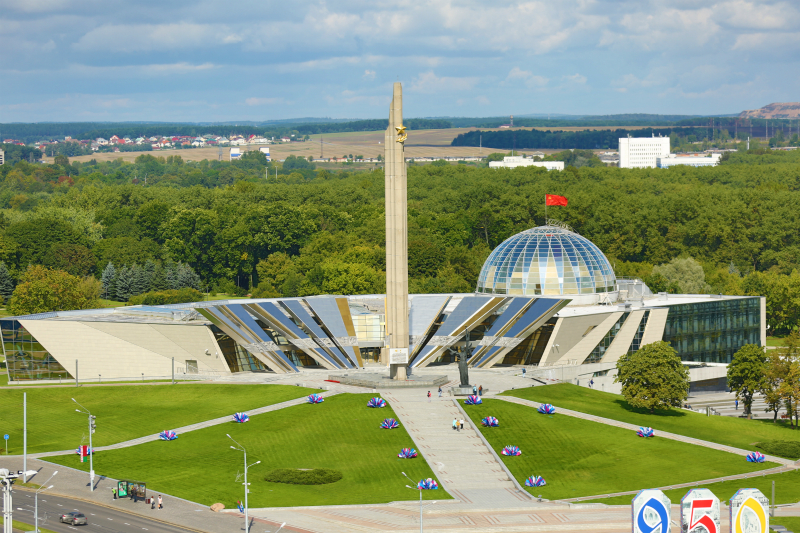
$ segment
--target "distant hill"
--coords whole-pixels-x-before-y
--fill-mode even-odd
[[[743,118],[783,119],[800,118],[800,102],[791,102],[787,103],[773,103],[756,110],[749,110],[742,112],[739,116]]]

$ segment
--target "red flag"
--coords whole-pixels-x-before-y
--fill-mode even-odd
[[[568,206],[568,199],[565,197],[557,195],[546,194],[546,206]]]
[[[89,451],[89,447],[85,445],[81,445],[80,448],[80,452],[81,462],[86,462],[88,461]]]

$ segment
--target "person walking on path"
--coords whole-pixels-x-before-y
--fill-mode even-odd
[[[457,430],[457,427],[458,423],[456,418],[454,418],[452,424],[452,428],[453,430]]]
[[[473,393],[474,395],[477,394],[477,387],[475,386],[473,386]]]
[[[735,409],[738,410],[738,399],[736,399],[735,402]]]
[[[156,499],[155,497],[151,497],[150,501],[151,505],[151,510],[157,509],[156,508]]]
[[[462,418],[460,421],[460,430],[463,430],[464,428],[464,421]]]
[[[158,497],[158,510],[163,509],[163,504],[162,497],[160,494]]]
[[[427,393],[428,402],[430,403],[431,401],[431,393],[429,390]]]
[[[442,397],[442,390],[441,385],[438,389],[438,396],[441,397]]]
[[[482,384],[480,387],[479,385],[478,391],[478,395],[481,396],[482,396],[482,393],[483,389]]]
[[[117,498],[117,489],[112,487],[112,495],[114,500],[118,499]]]

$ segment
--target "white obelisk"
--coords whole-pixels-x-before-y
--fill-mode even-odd
[[[389,124],[385,134],[385,190],[386,232],[386,331],[389,342],[389,354],[390,374],[393,379],[405,380],[407,376],[409,338],[408,313],[408,262],[407,239],[407,178],[404,154],[405,128],[402,122],[402,88],[400,82],[395,82],[393,89],[393,96],[390,108]]]

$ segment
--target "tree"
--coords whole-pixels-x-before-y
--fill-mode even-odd
[[[49,257],[46,258],[45,265],[51,268],[65,271],[75,276],[81,277],[86,276],[95,271],[97,259],[93,253],[86,247],[79,244],[61,243],[54,243],[51,247]]]
[[[661,274],[668,282],[668,286],[674,283],[679,286],[682,293],[687,294],[706,294],[710,291],[710,287],[705,281],[705,276],[703,268],[697,261],[690,257],[685,258],[675,258],[666,264],[655,266],[652,273],[654,275]]]
[[[63,310],[86,309],[98,307],[99,303],[88,283],[82,283],[81,279],[66,272],[35,265],[28,268],[21,278],[14,292],[8,305],[9,311],[16,315],[21,315]]]
[[[109,262],[104,269],[101,276],[101,281],[103,296],[107,299],[113,300],[116,295],[116,290],[115,286],[116,278],[116,270],[112,262]]]
[[[70,164],[69,160],[67,156],[63,154],[57,154],[54,158],[54,164],[64,167],[66,167]]]
[[[668,409],[681,406],[688,396],[689,384],[689,371],[682,363],[675,350],[666,341],[659,341],[641,347],[638,351],[627,354],[619,359],[616,366],[618,372],[614,383],[622,383],[622,393],[627,402],[634,407],[647,408],[651,413],[656,409]]]
[[[115,290],[114,290],[116,298],[121,301],[127,301],[130,297],[134,295],[134,282],[132,274],[132,269],[123,264],[123,267],[118,270],[115,280]]]
[[[0,261],[0,295],[6,300],[11,297],[14,290],[14,281],[5,263],[5,262]]]
[[[744,413],[750,418],[753,395],[763,388],[766,369],[766,356],[762,347],[752,344],[748,344],[739,349],[728,366],[727,375],[728,385],[732,391],[736,392],[737,399],[741,399],[744,405]]]
[[[781,388],[784,380],[788,372],[788,366],[785,359],[779,350],[770,350],[766,360],[766,371],[760,387],[759,392],[763,395],[766,406],[765,411],[774,413],[773,422],[776,423],[778,413],[784,400],[781,393]]]

